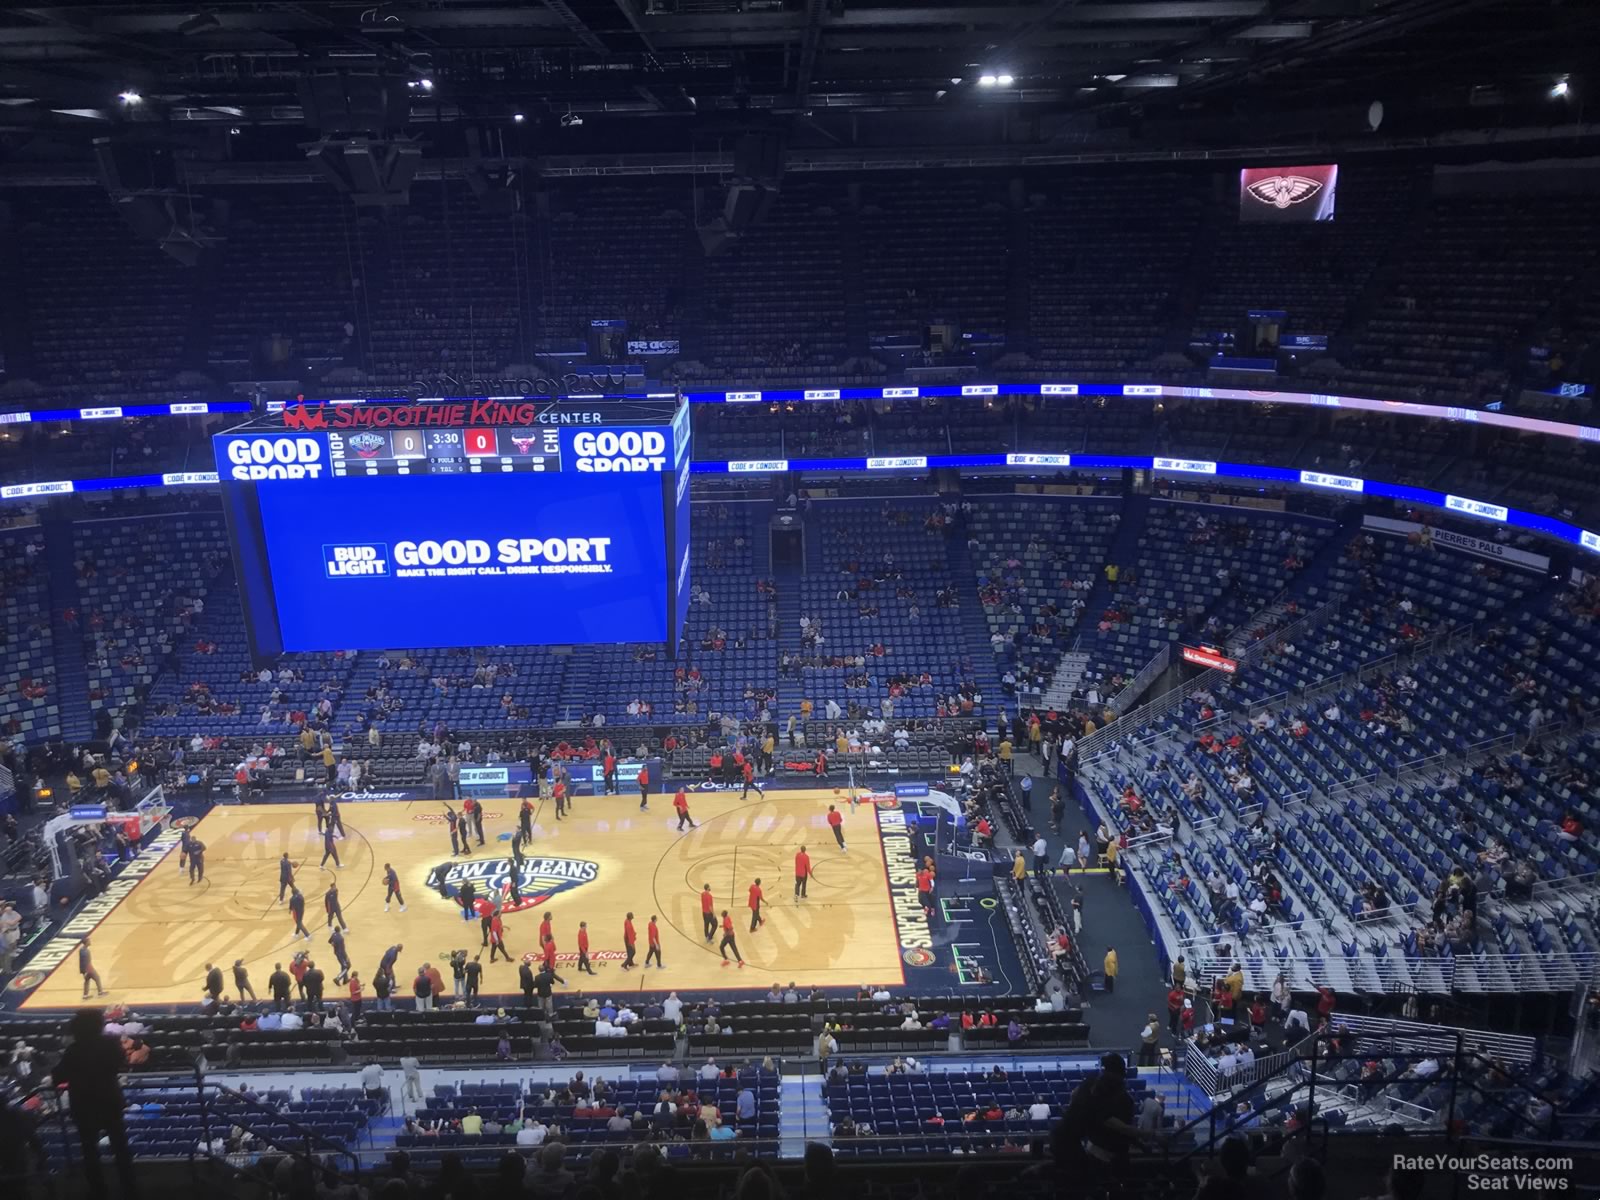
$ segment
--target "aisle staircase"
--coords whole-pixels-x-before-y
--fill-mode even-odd
[[[73,533],[71,522],[57,519],[45,523],[45,564],[48,571],[51,602],[51,627],[55,666],[54,691],[61,736],[69,742],[87,741],[94,737],[94,720],[88,697],[88,674],[85,650],[85,631],[88,614],[83,611],[77,582]],[[68,608],[79,613],[77,624],[69,625],[63,617]]]
[[[1143,537],[1150,505],[1149,496],[1127,496],[1122,503],[1122,517],[1116,535],[1108,549],[1106,562],[1122,565],[1132,564],[1137,558],[1139,545]],[[1041,708],[1060,709],[1069,705],[1074,691],[1090,668],[1091,655],[1074,649],[1063,654],[1041,701]],[[1106,580],[1102,564],[1095,564],[1096,582],[1088,594],[1081,623],[1095,622],[1110,603],[1115,588]]]
[[[830,1117],[827,1102],[822,1092],[821,1076],[813,1074],[785,1074],[780,1087],[780,1158],[801,1158],[808,1143],[831,1144]]]
[[[799,643],[799,621],[802,614],[800,595],[801,572],[793,567],[772,568],[772,574],[778,591],[779,655],[787,647],[797,647]],[[804,695],[803,683],[798,675],[787,676],[779,674],[778,697],[775,715],[781,727],[791,714],[798,715],[801,701]],[[808,538],[807,555],[809,563],[811,549]]]

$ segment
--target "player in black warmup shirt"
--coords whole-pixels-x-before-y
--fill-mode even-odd
[[[399,900],[400,912],[406,912],[406,907],[398,876],[391,864],[385,863],[385,880],[386,892],[384,904],[385,912],[389,911],[391,900]]]
[[[340,838],[344,838],[346,834],[342,821],[337,795],[330,795],[328,802],[328,829]]]
[[[204,856],[206,848],[204,843],[198,839],[191,839],[189,847],[189,881],[191,885],[204,880]]]
[[[294,885],[294,871],[299,864],[292,863],[286,851],[280,858],[280,889],[277,903],[282,904],[286,894]]]
[[[347,931],[348,927],[343,916],[337,884],[331,884],[325,893],[324,901],[327,918],[327,926],[332,927],[336,921],[340,928]]]
[[[304,936],[308,941],[311,937],[303,922],[305,903],[303,895],[296,886],[291,885],[291,893],[289,899],[289,910],[294,920],[294,928],[292,936]]]
[[[322,831],[322,861],[316,865],[320,867],[328,866],[328,860],[333,858],[333,865],[342,869],[344,865],[339,859],[339,848],[333,844],[333,826],[329,826]]]

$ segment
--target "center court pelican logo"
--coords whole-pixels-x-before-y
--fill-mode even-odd
[[[515,865],[509,857],[471,860],[451,864],[446,870],[442,888],[452,897],[458,896],[462,884],[470,880],[479,894],[496,897],[502,901],[502,912],[523,911],[544,904],[557,895],[596,880],[600,872],[599,864],[589,860],[533,856],[525,859],[517,878],[520,903],[510,902],[510,884]],[[436,870],[429,877],[429,885],[437,890],[440,886]]]
[[[1258,201],[1281,210],[1308,200],[1319,192],[1324,185],[1317,179],[1298,175],[1275,175],[1256,180],[1248,185],[1248,191]]]

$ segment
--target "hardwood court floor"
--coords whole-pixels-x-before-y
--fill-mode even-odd
[[[774,981],[810,986],[901,985],[904,977],[877,822],[870,804],[854,809],[830,789],[777,792],[741,804],[737,792],[691,793],[691,813],[699,828],[678,833],[670,796],[653,796],[649,813],[638,812],[636,796],[577,798],[574,812],[558,823],[548,802],[537,810],[528,856],[538,882],[523,894],[551,890],[545,902],[503,918],[513,962],[483,960],[485,993],[516,993],[520,955],[534,950],[539,921],[550,911],[567,992],[769,987]],[[328,976],[326,995],[348,996],[331,982],[337,971],[328,942],[322,895],[336,877],[348,927],[347,948],[370,1005],[377,962],[389,944],[405,944],[396,971],[404,1003],[410,1004],[409,981],[422,961],[442,964],[451,948],[481,949],[480,929],[426,882],[434,867],[451,859],[441,803],[418,801],[342,804],[346,838],[338,842],[343,868],[319,867],[322,845],[310,804],[215,807],[195,831],[207,847],[205,881],[191,886],[174,849],[91,934],[95,964],[107,986],[106,1003],[198,1004],[207,961],[222,967],[233,998],[232,962],[243,958],[258,996],[266,996],[273,966],[305,947]],[[484,804],[486,845],[454,860],[491,879],[508,853],[519,801],[491,799]],[[715,945],[702,941],[698,891],[710,882],[718,909],[729,908],[747,968],[723,968]],[[642,963],[649,916],[659,914],[665,969],[621,971],[622,919],[633,911]],[[82,1002],[75,955],[55,969],[22,1007],[59,1009]],[[312,940],[294,939],[288,910],[278,904],[278,857],[286,850],[296,864]],[[793,898],[793,855],[802,842],[810,849],[814,873],[806,901]],[[771,909],[759,932],[748,932],[747,888],[758,875]],[[398,871],[409,911],[384,911],[383,866],[388,861]],[[595,978],[576,973],[575,936],[579,920],[588,921]],[[824,818],[830,802],[844,814],[848,855],[839,851]]]

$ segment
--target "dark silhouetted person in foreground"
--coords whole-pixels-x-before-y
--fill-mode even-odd
[[[104,1133],[112,1151],[123,1196],[131,1200],[138,1194],[123,1118],[124,1100],[118,1074],[127,1066],[119,1041],[105,1034],[102,1009],[81,1009],[72,1017],[68,1027],[72,1040],[52,1073],[56,1083],[67,1087],[69,1109],[79,1134],[89,1195],[96,1200],[107,1196],[98,1143]]]

